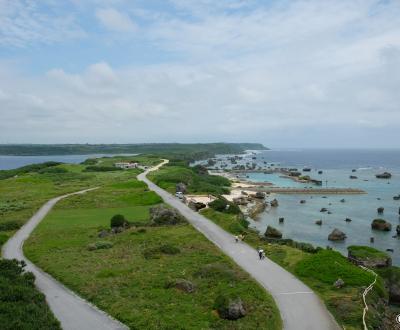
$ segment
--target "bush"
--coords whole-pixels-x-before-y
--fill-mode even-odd
[[[213,263],[209,264],[206,264],[195,273],[195,276],[202,278],[218,279],[221,280],[233,281],[237,279],[237,276],[234,270],[231,269],[228,265],[221,263]]]
[[[118,227],[122,227],[126,225],[127,223],[127,221],[123,215],[117,214],[112,217],[110,221],[110,227],[113,228]]]
[[[116,171],[120,171],[123,169],[112,166],[87,166],[84,170],[84,172],[103,172]]]
[[[5,234],[0,233],[0,246],[1,246],[8,240],[9,236]]]
[[[102,249],[109,249],[113,247],[113,243],[108,241],[97,241],[99,242],[89,244],[87,248],[90,251]]]
[[[235,204],[228,201],[224,198],[221,197],[208,204],[208,206],[217,211],[225,213],[234,214],[240,214],[241,212],[239,207]]]
[[[143,255],[145,259],[156,259],[160,258],[160,254],[175,255],[181,252],[180,249],[174,246],[167,244],[165,244],[158,247],[148,248],[143,251]]]
[[[173,255],[177,254],[181,252],[180,249],[174,246],[168,244],[164,244],[159,247],[159,251],[162,253],[166,254]]]
[[[52,330],[61,329],[59,322],[54,317],[46,303],[45,296],[36,290],[34,283],[34,274],[24,271],[25,263],[21,261],[2,259],[0,262],[0,327],[5,330],[24,329],[35,329]]]
[[[22,225],[22,223],[18,221],[13,220],[5,222],[1,223],[0,224],[0,231],[11,231],[19,229]]]
[[[95,158],[89,158],[84,161],[80,163],[82,164],[80,165],[93,165],[97,164],[98,160]]]
[[[14,176],[23,174],[31,172],[37,172],[45,168],[50,167],[57,166],[63,163],[50,161],[48,162],[47,162],[36,164],[27,165],[16,169],[8,170],[0,170],[0,180],[9,178]]]
[[[43,174],[47,173],[52,174],[57,174],[68,173],[68,170],[62,167],[46,167],[48,168],[44,168],[38,171],[38,173]]]

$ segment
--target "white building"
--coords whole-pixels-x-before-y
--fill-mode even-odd
[[[114,166],[119,168],[126,169],[138,168],[138,165],[140,165],[136,162],[117,162],[119,163],[115,163]]]

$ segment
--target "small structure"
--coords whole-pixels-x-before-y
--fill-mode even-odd
[[[137,162],[133,162],[132,161],[128,162],[118,162],[114,164],[115,167],[123,169],[127,169],[138,168],[139,164]]]

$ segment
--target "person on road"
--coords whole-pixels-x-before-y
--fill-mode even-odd
[[[259,257],[260,260],[264,259],[264,250],[260,248],[258,251]]]
[[[235,242],[238,243],[239,241],[239,236],[237,235],[233,236],[235,237]]]

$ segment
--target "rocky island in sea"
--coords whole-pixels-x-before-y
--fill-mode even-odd
[[[238,204],[251,219],[251,226],[264,233],[268,226],[277,227],[284,237],[323,247],[329,246],[347,255],[347,247],[354,245],[365,245],[389,253],[395,265],[400,265],[400,150],[270,150],[266,151],[250,151],[243,155],[223,155],[201,162],[209,169],[210,173],[227,177],[233,181],[231,194],[224,197]],[[257,193],[264,194],[265,198],[256,198]]]

